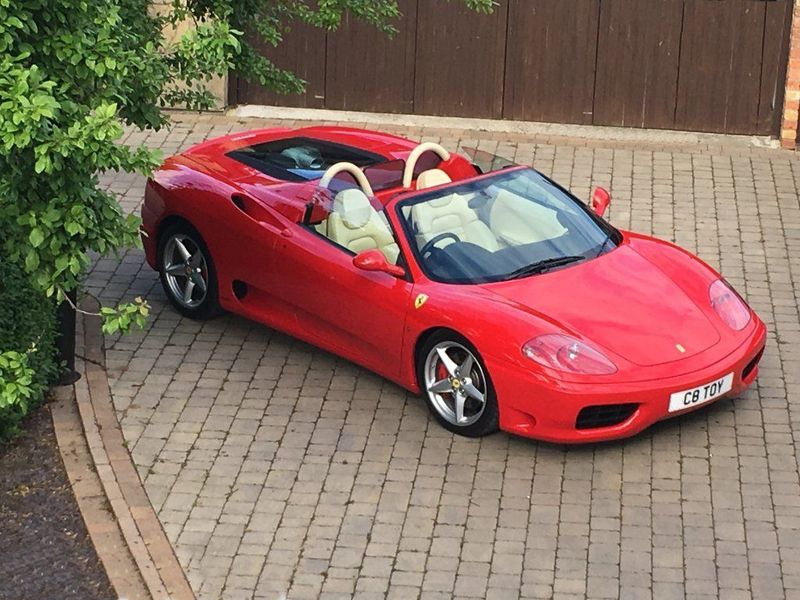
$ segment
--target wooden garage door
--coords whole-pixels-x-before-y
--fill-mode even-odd
[[[252,103],[337,109],[461,116],[753,134],[777,134],[783,98],[792,0],[500,0],[492,16],[469,12],[461,0],[399,0],[404,17],[397,25],[400,33],[392,39],[347,18],[339,32],[329,33],[308,27],[297,27],[280,47],[261,49],[278,65],[293,70],[310,83],[304,96],[279,96],[232,76],[230,103]]]

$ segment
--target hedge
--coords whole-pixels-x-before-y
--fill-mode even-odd
[[[53,301],[32,286],[29,278],[19,267],[0,256],[0,442],[15,434],[22,419],[29,411],[43,400],[49,386],[59,374],[54,345],[56,334],[55,307]]]

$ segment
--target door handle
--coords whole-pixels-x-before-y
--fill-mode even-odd
[[[277,233],[286,238],[290,238],[293,237],[293,233],[291,229],[283,224],[268,220],[258,220],[257,223],[263,228],[269,231],[274,234]]]

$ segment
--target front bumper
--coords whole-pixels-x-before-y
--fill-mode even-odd
[[[687,413],[726,397],[734,397],[742,393],[758,376],[758,363],[743,376],[743,371],[763,351],[766,340],[766,326],[759,320],[747,341],[723,359],[707,367],[695,370],[688,374],[632,383],[606,383],[602,384],[553,382],[546,386],[531,373],[499,361],[495,362],[487,359],[487,366],[492,377],[497,396],[501,429],[511,433],[550,442],[573,444],[619,439],[635,435],[660,420]],[[731,390],[719,398],[695,407],[672,413],[668,411],[670,393],[706,384],[732,372],[734,376]],[[614,425],[580,429],[575,425],[583,408],[601,405],[616,405],[634,403],[639,406],[624,420]]]

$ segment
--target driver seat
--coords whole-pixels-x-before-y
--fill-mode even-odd
[[[389,263],[396,264],[399,254],[399,248],[390,228],[381,215],[372,205],[369,199],[364,192],[358,189],[347,189],[338,193],[334,199],[333,208],[327,220],[327,231],[329,239],[355,253],[378,248],[384,255]]]
[[[420,248],[426,243],[438,235],[447,232],[457,235],[461,241],[472,243],[492,252],[497,251],[500,246],[497,238],[488,227],[478,216],[475,210],[469,207],[467,198],[456,193],[452,193],[439,198],[413,205],[411,214],[416,230],[417,244]],[[442,240],[446,243],[452,243],[452,240]]]
[[[416,189],[420,190],[446,184],[452,182],[452,180],[448,174],[440,169],[431,169],[421,172],[417,179]]]

